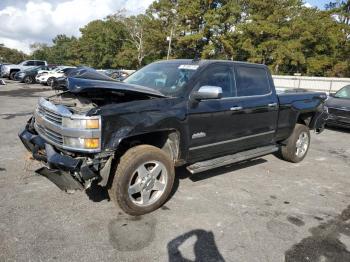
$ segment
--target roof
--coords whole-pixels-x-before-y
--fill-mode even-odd
[[[253,63],[241,61],[224,60],[198,59],[200,60],[186,59],[173,59],[169,60],[161,60],[154,62],[157,63],[174,63],[193,64],[197,64],[201,66],[203,65],[207,65],[213,63],[222,62],[229,63],[246,65],[250,65],[266,67],[266,65],[262,64]]]

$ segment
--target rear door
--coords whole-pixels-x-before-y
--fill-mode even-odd
[[[240,131],[235,133],[237,140],[234,147],[240,150],[253,148],[270,144],[274,142],[275,135],[278,117],[278,99],[274,89],[272,79],[268,70],[265,66],[240,63],[236,63],[234,69],[235,73],[236,93],[236,99],[240,104],[240,108],[235,112],[239,113],[239,125],[236,123],[232,123],[232,129],[236,129]]]

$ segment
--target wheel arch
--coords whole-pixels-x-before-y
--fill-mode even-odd
[[[19,72],[21,70],[19,69],[13,68],[15,69],[10,69],[10,74],[14,72]]]
[[[116,152],[118,155],[122,155],[129,149],[137,145],[145,144],[154,146],[164,151],[172,160],[176,166],[180,162],[180,132],[175,129],[167,129],[165,130],[161,130],[143,133],[141,134],[127,136],[121,139],[118,145]]]
[[[305,125],[310,128],[310,125],[312,122],[313,117],[316,115],[316,112],[303,112],[298,114],[296,123],[302,124]]]

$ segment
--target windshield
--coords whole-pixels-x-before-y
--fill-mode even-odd
[[[343,98],[350,99],[350,85],[346,86],[339,90],[335,95],[336,98]]]
[[[173,63],[153,63],[141,69],[130,76],[123,81],[130,84],[140,85],[151,88],[157,90],[166,96],[178,97],[183,93],[183,89],[185,85],[193,75],[197,69],[198,65],[189,64]]]
[[[57,72],[63,69],[62,67],[57,67],[55,68],[49,71],[52,72]]]

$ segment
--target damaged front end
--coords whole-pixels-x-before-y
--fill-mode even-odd
[[[35,172],[46,177],[61,189],[67,191],[88,188],[93,180],[97,180],[105,186],[108,178],[112,154],[101,153],[101,120],[100,116],[88,116],[82,113],[94,107],[82,99],[65,98],[61,95],[47,99],[40,98],[37,108],[35,109],[33,117],[29,120],[24,129],[19,134],[20,139],[27,149],[31,152],[34,159],[42,162],[46,165]],[[101,175],[107,173],[107,179],[103,179]],[[74,110],[68,108],[75,102]]]
[[[99,185],[103,187],[107,185],[112,162],[116,149],[103,148],[102,133],[102,116],[98,114],[101,108],[115,104],[125,103],[137,100],[144,100],[156,97],[164,97],[159,92],[145,88],[121,83],[87,79],[67,78],[68,90],[47,98],[40,98],[33,116],[28,122],[25,128],[19,134],[20,139],[36,160],[43,162],[46,166],[36,171],[36,172],[48,178],[60,188],[65,191],[88,188],[93,180],[97,180]],[[110,132],[117,131],[108,123],[104,123],[106,129]]]

